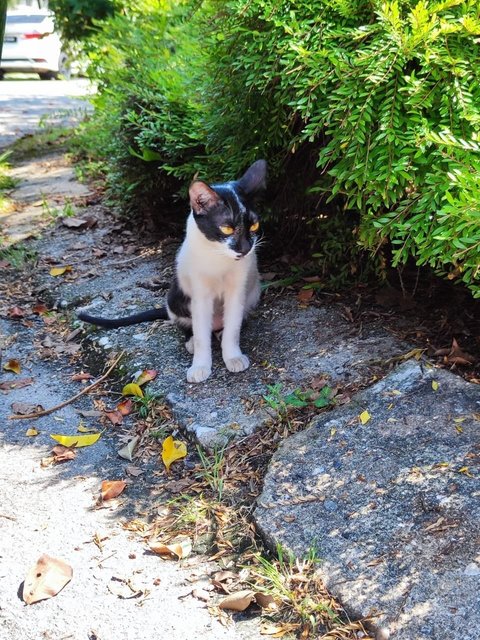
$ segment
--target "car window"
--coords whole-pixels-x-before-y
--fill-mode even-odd
[[[22,15],[8,16],[7,14],[7,24],[21,24],[25,23],[34,24],[38,24],[42,22],[47,18],[43,15]]]

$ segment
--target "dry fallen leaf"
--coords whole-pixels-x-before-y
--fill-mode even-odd
[[[297,300],[302,304],[307,304],[311,301],[313,297],[314,291],[311,287],[307,289],[302,289],[298,292],[297,296]]]
[[[172,463],[176,460],[185,457],[187,454],[187,449],[185,443],[173,439],[171,435],[164,440],[162,448],[162,459],[166,468],[167,472],[168,472]]]
[[[19,361],[16,359],[10,359],[3,365],[3,369],[6,371],[10,371],[16,374],[20,374],[21,370],[21,366]]]
[[[192,545],[190,538],[186,537],[181,537],[167,544],[156,541],[150,542],[149,545],[150,550],[162,556],[172,558],[181,559],[186,557],[191,553]]]
[[[152,369],[153,370],[145,370],[139,375],[135,381],[136,384],[140,386],[144,385],[146,383],[155,379],[158,373],[157,371]]]
[[[86,426],[81,423],[77,428],[77,432],[82,433],[97,433],[96,428]]]
[[[29,437],[37,436],[39,434],[38,430],[33,427],[32,427],[28,429],[27,430],[25,434],[25,435]]]
[[[74,374],[71,376],[71,380],[74,381],[82,381],[90,379],[93,377],[91,374],[82,372],[80,373]]]
[[[115,480],[111,481],[103,481],[101,487],[101,497],[103,501],[106,501],[115,498],[121,494],[124,490],[127,485],[126,481],[120,480]]]
[[[133,403],[131,399],[128,398],[123,401],[117,404],[116,409],[124,416],[128,415],[132,412]]]
[[[37,562],[29,571],[24,582],[22,598],[28,605],[54,596],[62,590],[71,579],[73,574],[72,568],[62,560],[44,554],[39,558]]]
[[[281,638],[288,634],[292,633],[299,628],[300,624],[290,623],[280,623],[276,624],[272,623],[267,623],[261,627],[260,632],[261,635],[267,635],[273,638]]]
[[[112,410],[114,411],[107,411],[106,410],[105,415],[110,421],[113,425],[117,425],[122,423],[123,421],[123,416],[121,412],[117,410]]]
[[[359,415],[359,419],[362,425],[365,425],[371,418],[371,416],[367,410],[365,410]]]
[[[33,382],[33,378],[24,378],[22,379],[14,380],[0,383],[0,390],[4,391],[8,391],[14,389],[16,389],[31,385]]]
[[[76,452],[71,448],[59,444],[53,447],[52,452],[54,454],[55,462],[63,462],[74,459],[76,456]]]
[[[71,265],[65,265],[67,266],[57,267],[52,267],[50,270],[50,275],[54,277],[60,276],[72,271],[72,269]]]
[[[254,597],[255,597],[255,601],[260,607],[264,609],[268,609],[272,610],[278,608],[278,606],[273,596],[258,592],[255,592]]]
[[[144,472],[143,470],[139,468],[132,465],[127,465],[125,469],[126,473],[131,476],[133,477],[137,477],[143,474]]]
[[[61,219],[62,225],[68,228],[77,229],[81,229],[87,227],[89,223],[88,219],[85,219],[73,216],[66,216]]]
[[[76,457],[76,453],[73,449],[66,447],[62,445],[56,445],[52,450],[53,455],[48,457],[42,458],[41,463],[41,467],[44,468],[51,466],[55,464],[65,462],[73,459]]]
[[[244,611],[254,601],[255,597],[253,590],[242,590],[237,592],[227,595],[218,605],[220,609],[226,609],[234,611]]]
[[[139,385],[135,383],[130,383],[126,385],[125,385],[122,390],[122,395],[125,396],[134,395],[132,396],[142,397],[144,396],[143,392]]]
[[[439,385],[438,381],[434,380],[433,380],[431,384],[432,388],[434,391],[438,391],[439,387]]]
[[[40,315],[44,315],[49,312],[49,311],[45,304],[42,303],[38,303],[32,307],[32,312],[35,314]]]
[[[95,434],[78,435],[70,436],[72,435],[51,434],[50,437],[66,447],[82,447],[89,446],[95,443],[100,437],[101,433],[93,433]]]
[[[17,414],[22,415],[26,415],[40,412],[44,410],[43,405],[37,405],[28,403],[20,402],[14,402],[11,406],[12,410]]]
[[[119,456],[131,462],[133,459],[133,453],[140,439],[140,436],[136,436],[131,440],[123,447],[117,452]]]
[[[7,312],[8,317],[12,318],[16,318],[20,319],[24,317],[25,316],[27,312],[19,307],[17,306],[13,306],[15,307],[10,308]]]

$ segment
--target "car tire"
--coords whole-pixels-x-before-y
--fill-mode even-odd
[[[4,75],[5,75],[4,71],[0,70],[0,81],[4,79]]]
[[[59,72],[58,70],[57,78],[60,76],[62,79],[67,80],[71,79],[72,73],[70,61],[69,57],[65,52],[61,52],[59,59]]]
[[[44,81],[47,80],[51,80],[56,78],[56,73],[54,72],[41,72],[43,73],[39,73],[40,79]]]

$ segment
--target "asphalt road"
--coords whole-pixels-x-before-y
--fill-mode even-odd
[[[48,81],[26,78],[14,79],[6,79],[0,82],[0,150],[12,143],[18,138],[28,133],[32,133],[44,124],[67,125],[72,126],[82,118],[86,110],[91,108],[85,97],[93,91],[90,81],[83,79]]]

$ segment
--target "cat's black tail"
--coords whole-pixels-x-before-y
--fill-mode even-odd
[[[82,321],[106,328],[117,328],[159,319],[164,320],[168,320],[169,318],[166,307],[164,307],[151,309],[134,315],[113,319],[92,316],[84,312],[80,312],[77,317]]]

